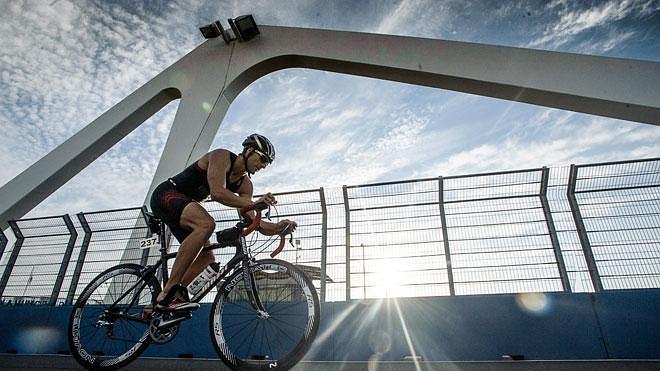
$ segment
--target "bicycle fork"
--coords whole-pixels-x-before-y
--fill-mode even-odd
[[[247,293],[248,295],[251,306],[256,310],[257,316],[261,319],[268,319],[270,316],[263,305],[259,295],[254,275],[250,269],[250,264],[245,264],[244,269],[243,275]]]

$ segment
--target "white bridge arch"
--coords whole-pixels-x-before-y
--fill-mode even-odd
[[[208,40],[121,101],[66,141],[0,188],[0,224],[4,230],[8,220],[20,218],[169,102],[181,98],[176,115],[147,197],[158,183],[168,176],[177,172],[208,151],[231,102],[252,82],[271,72],[287,68],[302,67],[434,87],[638,122],[660,125],[660,62],[592,56],[460,42],[364,33],[268,26],[260,26],[261,35],[251,41],[226,45],[221,38]]]

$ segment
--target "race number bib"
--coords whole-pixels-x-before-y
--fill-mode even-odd
[[[157,235],[154,235],[148,238],[142,239],[138,241],[140,249],[149,249],[152,247],[160,247],[160,246]]]

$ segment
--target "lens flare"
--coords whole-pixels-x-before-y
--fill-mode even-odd
[[[378,299],[370,304],[364,302],[360,302],[360,306],[366,306],[367,310],[361,314],[361,318],[363,319],[358,326],[355,331],[358,333],[362,332],[365,328],[371,324],[376,317],[383,303],[383,299]]]
[[[389,352],[392,344],[392,340],[390,336],[387,332],[380,330],[375,330],[370,334],[369,339],[369,344],[373,352],[377,354],[383,354]]]
[[[209,102],[204,101],[202,104],[202,109],[205,111],[203,112],[209,113],[211,112],[212,106]]]
[[[326,342],[334,332],[344,321],[357,307],[359,303],[358,301],[354,301],[335,317],[331,324],[324,330],[320,332],[310,348],[307,355],[310,358],[318,353],[322,349]]]
[[[381,354],[374,354],[369,357],[368,362],[368,371],[377,371],[379,363],[382,357]]]
[[[401,324],[404,332],[404,336],[414,363],[416,371],[421,371],[421,368],[418,356],[416,352],[403,315],[398,302],[397,299],[393,299],[397,314]]]
[[[533,292],[531,293],[521,293],[515,296],[515,300],[518,306],[525,311],[532,314],[537,315],[543,315],[548,313],[551,308],[551,304],[550,300],[546,294],[537,292]]]
[[[20,352],[27,353],[37,353],[52,352],[53,350],[49,348],[56,343],[58,339],[65,335],[59,333],[57,329],[50,327],[40,326],[36,326],[26,329],[17,335],[17,344]]]

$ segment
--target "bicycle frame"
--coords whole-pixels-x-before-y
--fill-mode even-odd
[[[265,311],[258,294],[253,275],[248,268],[254,260],[247,246],[245,237],[240,232],[245,226],[243,222],[230,229],[235,231],[237,236],[236,241],[225,241],[226,244],[218,243],[211,244],[204,247],[202,251],[208,251],[220,248],[235,247],[236,249],[235,253],[228,263],[222,266],[217,276],[214,280],[209,282],[195,295],[191,298],[191,302],[199,302],[216,286],[233,272],[237,269],[244,269],[244,277],[246,284],[249,289],[248,294],[251,304],[255,310]],[[165,285],[169,279],[167,262],[171,259],[176,258],[179,252],[168,253],[168,240],[165,231],[165,225],[161,220],[159,223],[159,238],[161,242],[161,246],[159,249],[161,256],[159,260],[155,263],[147,266],[143,273],[145,276],[149,274],[155,274],[156,270],[160,267],[163,285]]]
[[[224,279],[237,269],[244,269],[243,278],[248,289],[247,292],[252,307],[256,310],[261,312],[265,312],[265,308],[260,300],[253,274],[249,269],[250,265],[254,260],[247,246],[246,240],[240,231],[250,223],[242,221],[238,223],[235,227],[219,232],[218,235],[223,232],[230,231],[236,235],[235,241],[223,241],[227,244],[217,243],[211,244],[204,247],[202,251],[208,251],[232,246],[236,248],[236,252],[229,262],[221,268],[215,280],[209,282],[195,295],[191,298],[191,302],[197,303],[209,293],[213,287],[217,285]],[[163,286],[166,285],[169,278],[167,262],[171,259],[176,258],[179,252],[167,253],[169,246],[167,236],[165,232],[165,223],[159,220],[157,225],[150,226],[151,229],[156,231],[159,237],[160,245],[159,251],[161,256],[156,263],[144,267],[142,274],[142,279],[137,282],[124,292],[110,307],[113,307],[121,301],[140,284],[145,285],[148,284],[144,278],[152,274],[155,275],[160,267]],[[134,297],[131,301],[131,306],[140,298]]]

